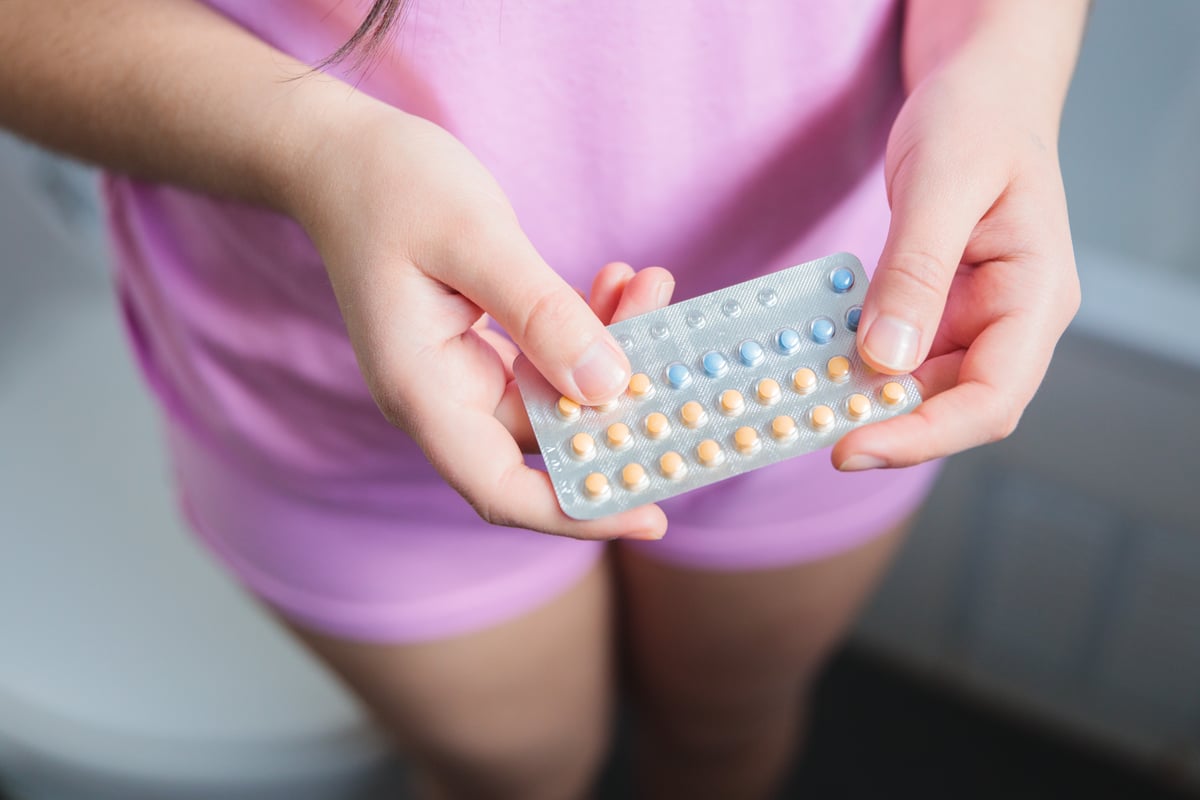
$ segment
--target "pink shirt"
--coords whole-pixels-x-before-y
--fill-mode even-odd
[[[895,0],[774,0],[748,4],[740,1],[638,0],[580,3],[537,0],[412,0],[402,28],[360,87],[387,102],[435,121],[461,139],[498,178],[538,251],[569,280],[583,287],[607,260],[668,266],[678,276],[677,297],[687,297],[838,250],[851,250],[872,266],[881,248],[888,217],[881,170],[884,141],[899,102],[899,8]],[[232,460],[278,483],[338,492],[339,480],[436,481],[418,448],[379,417],[360,376],[319,257],[299,226],[275,214],[194,193],[112,176],[107,185],[121,296],[142,366],[174,422]],[[214,0],[209,4],[275,46],[311,63],[346,39],[366,4],[332,0]]]

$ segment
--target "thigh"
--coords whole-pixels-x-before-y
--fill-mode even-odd
[[[654,560],[645,549],[622,548],[619,555],[622,603],[628,662],[638,699],[651,724],[672,729],[674,734],[698,741],[752,733],[771,717],[794,717],[806,689],[888,563],[909,524],[906,520],[853,549],[818,561],[788,567],[731,572],[685,568]]]
[[[435,641],[400,645],[369,644],[338,639],[292,626],[297,635],[342,678],[414,762],[421,776],[436,788],[433,796],[474,797],[568,798],[582,793],[607,748],[613,682],[611,590],[608,566],[603,560],[574,586],[550,602],[518,618],[478,632]]]

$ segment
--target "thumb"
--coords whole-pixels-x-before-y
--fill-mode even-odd
[[[920,164],[920,159],[909,158],[905,162],[891,183],[892,217],[886,243],[865,299],[857,337],[859,351],[864,360],[880,372],[895,374],[911,372],[927,357],[940,323],[951,284],[973,229],[987,209],[987,203],[964,202],[964,192],[980,196],[983,192],[972,192],[945,166]]]
[[[485,259],[461,270],[457,280],[447,281],[493,317],[511,336],[523,353],[557,390],[577,401],[587,404],[599,404],[615,398],[628,385],[631,369],[625,353],[581,296],[546,264],[529,241],[519,230],[491,242]]]

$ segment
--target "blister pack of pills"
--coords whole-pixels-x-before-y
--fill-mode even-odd
[[[738,474],[832,445],[851,428],[911,411],[922,400],[912,377],[878,374],[858,358],[855,338],[868,279],[858,258],[845,252],[789,268],[616,323],[608,327],[631,361],[633,374],[626,392],[605,407],[583,407],[556,391],[525,358],[517,359],[515,375],[547,469],[564,513],[576,519],[594,519],[686,492]]]

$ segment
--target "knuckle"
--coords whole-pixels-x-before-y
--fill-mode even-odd
[[[910,458],[906,460],[904,466],[910,466],[948,455],[946,447],[942,441],[940,427],[937,423],[924,413],[912,414],[913,422],[921,428],[920,433],[913,437],[914,445]]]
[[[932,254],[921,250],[907,250],[893,256],[888,265],[890,273],[900,275],[909,284],[916,287],[924,294],[939,297],[944,294],[944,286],[951,267]]]
[[[375,402],[380,411],[389,424],[399,429],[409,432],[411,415],[410,410],[401,396],[394,392],[378,391],[373,392]]]
[[[990,441],[993,443],[1001,441],[1008,438],[1016,429],[1019,419],[1015,417],[1006,417],[1001,419],[994,429]]]
[[[914,134],[911,128],[903,126],[894,126],[889,134],[885,155],[886,190],[889,198],[892,198],[897,190],[903,188],[929,160],[925,155],[925,146],[920,137]]]
[[[505,526],[504,520],[498,513],[491,499],[484,497],[467,497],[468,502],[481,520],[489,525],[501,526]]]
[[[551,341],[562,336],[571,326],[579,305],[582,301],[579,295],[568,285],[560,283],[546,288],[530,302],[519,333],[522,342],[539,341]]]
[[[1018,426],[1022,414],[1013,404],[999,401],[990,416],[990,425],[988,431],[988,442],[993,443],[1001,441],[1011,436]]]
[[[1073,276],[1069,282],[1064,293],[1064,305],[1067,321],[1074,319],[1080,309],[1082,300],[1082,292],[1080,282],[1077,276]]]
[[[520,524],[512,515],[504,500],[509,494],[507,487],[513,473],[511,469],[504,472],[496,482],[483,490],[463,495],[481,520],[490,525],[502,527],[516,527]]]
[[[468,502],[482,521],[490,525],[505,526],[504,518],[500,513],[495,503],[495,497],[484,495],[465,495]]]

